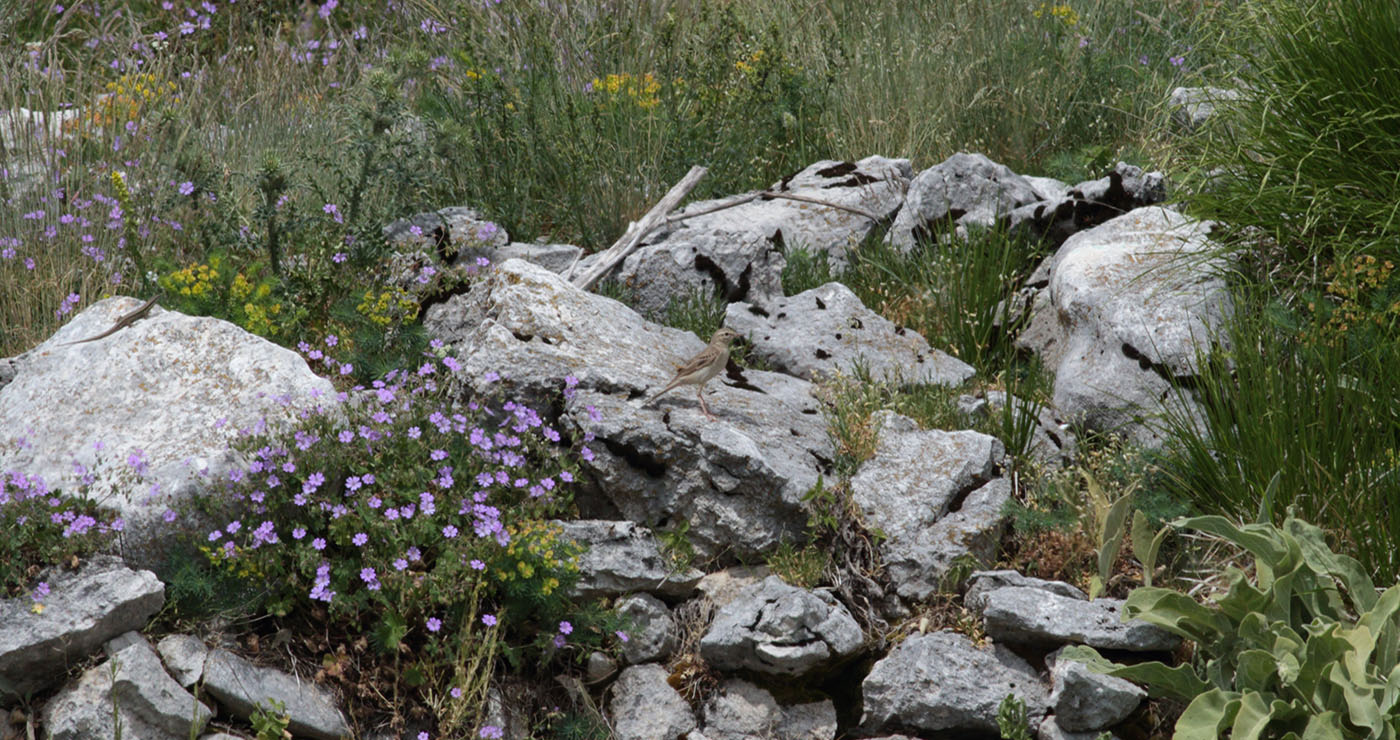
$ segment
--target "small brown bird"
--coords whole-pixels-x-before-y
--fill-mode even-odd
[[[708,346],[682,365],[668,385],[646,402],[643,407],[649,406],[665,393],[681,385],[696,385],[698,397],[702,411],[711,420],[717,419],[709,410],[703,398],[703,389],[705,384],[720,373],[726,366],[729,356],[729,347],[733,340],[739,336],[734,330],[722,326],[713,336]]]

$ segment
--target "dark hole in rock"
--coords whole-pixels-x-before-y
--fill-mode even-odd
[[[842,162],[819,170],[815,173],[820,177],[829,178],[840,177],[857,171],[857,165],[849,161]]]
[[[842,333],[837,332],[833,337],[837,340],[841,340],[843,337]]]
[[[845,180],[838,182],[824,185],[822,189],[828,189],[840,187],[857,187],[874,183],[880,182],[879,179],[868,174],[858,172]]]
[[[826,360],[831,357],[830,353],[829,353],[822,349],[818,348],[814,353],[817,359],[822,360]]]
[[[820,310],[825,310],[826,306],[825,302],[819,297],[815,297],[816,306]]]
[[[667,465],[660,460],[648,454],[642,452],[634,446],[611,438],[602,440],[608,451],[616,457],[625,461],[630,466],[644,472],[649,478],[662,478],[667,470]]]
[[[533,335],[524,334],[516,332],[512,332],[513,336],[518,340],[522,342],[528,342],[533,339]]]
[[[767,318],[770,314],[764,309],[758,306],[750,305],[747,309],[751,314]]]

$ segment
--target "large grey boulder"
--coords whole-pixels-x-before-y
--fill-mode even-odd
[[[643,402],[672,378],[677,365],[706,346],[695,335],[648,322],[621,303],[577,288],[541,268],[510,259],[467,293],[430,309],[425,324],[463,363],[462,379],[470,393],[494,397],[497,393],[543,410],[553,407],[570,376],[578,380],[563,401],[559,423],[577,439],[592,438],[583,461],[593,489],[578,500],[586,516],[627,519],[656,529],[688,525],[688,534],[700,556],[756,557],[802,531],[807,519],[801,498],[814,486],[833,455],[820,407],[810,383],[778,373],[735,370],[708,383],[705,396],[718,421],[704,417],[693,394],[680,389],[643,408]]]
[[[845,607],[826,591],[802,589],[788,585],[775,575],[745,589],[736,599],[720,609],[700,643],[701,656],[717,670],[745,670],[772,675],[801,676],[832,665],[855,654],[864,642],[861,629]]]
[[[119,296],[92,304],[25,356],[24,366],[0,391],[0,468],[41,476],[51,489],[77,496],[84,488],[84,477],[92,476],[85,495],[123,517],[122,550],[132,564],[147,566],[157,563],[172,528],[162,517],[212,480],[222,479],[237,461],[229,446],[243,430],[275,428],[295,421],[301,410],[331,403],[335,392],[329,380],[315,375],[299,355],[219,319],[189,316],[153,306],[145,318],[98,341],[68,344],[104,333],[119,318],[144,302]]]
[[[617,602],[616,611],[628,626],[626,633],[629,639],[622,645],[623,656],[629,664],[635,664],[666,660],[677,647],[677,631],[669,609],[665,604],[651,594],[639,593],[627,597]]]
[[[151,571],[132,571],[115,558],[98,556],[76,571],[58,573],[49,577],[50,592],[44,601],[45,608],[38,615],[31,612],[32,601],[25,597],[0,600],[0,692],[0,705],[8,706],[30,694],[52,685],[70,666],[78,664],[106,641],[124,633],[141,629],[164,604],[164,586]]]
[[[1000,487],[987,489],[981,497],[973,493],[985,489],[993,479],[1006,450],[999,440],[974,431],[920,430],[913,419],[882,410],[875,419],[880,431],[874,458],[864,463],[849,482],[853,502],[859,507],[865,525],[884,534],[878,549],[900,597],[920,601],[939,589],[944,574],[957,558],[966,554],[984,560],[996,539],[993,533],[1000,524]],[[999,502],[981,501],[989,497],[997,498]]]
[[[1173,386],[1195,376],[1198,357],[1211,347],[1232,307],[1222,275],[1222,263],[1212,255],[1218,246],[1208,238],[1210,223],[1192,221],[1179,213],[1158,206],[1139,209],[1072,237],[1062,245],[1052,260],[1048,303],[1037,310],[1052,312],[1056,336],[1044,344],[1056,346],[1054,406],[1063,417],[1092,431],[1120,434],[1143,446],[1156,447],[1163,442],[1159,425],[1154,420],[1164,407],[1189,420],[1200,413],[1189,393]]]
[[[1046,692],[1035,671],[1026,662],[1001,646],[977,648],[963,635],[948,630],[909,637],[876,664],[863,682],[864,712],[861,728],[870,733],[898,731],[917,734],[942,732],[983,733],[998,735],[997,710],[1007,695],[1013,694],[1024,703],[1032,726],[1037,726],[1049,707]]]
[[[113,651],[108,660],[84,672],[78,680],[55,695],[43,708],[44,726],[48,740],[85,740],[120,737],[124,740],[184,740],[202,731],[214,714],[212,709],[185,690],[165,672],[160,660],[143,636],[136,635],[122,649]]]
[[[683,219],[670,229],[647,237],[647,241],[612,273],[614,279],[631,289],[641,311],[652,313],[663,311],[672,298],[698,290],[719,292],[728,301],[747,301],[761,306],[782,295],[781,280],[785,249],[797,247],[827,254],[833,267],[844,267],[846,252],[874,229],[878,223],[858,213],[809,202],[777,198],[754,200],[738,206],[685,219],[685,213],[698,213],[731,199],[692,203],[675,216]],[[856,162],[820,161],[770,187],[774,191],[854,207],[885,220],[899,208],[912,171],[908,160],[871,156]],[[584,271],[593,261],[585,258],[578,268]]]
[[[1141,620],[1122,621],[1123,600],[1103,598],[1085,601],[1030,587],[1008,587],[992,591],[985,596],[982,614],[987,635],[1003,642],[1044,646],[1083,644],[1100,649],[1142,652],[1174,650],[1181,638]]]
[[[1196,131],[1202,128],[1214,115],[1218,104],[1239,100],[1243,96],[1239,90],[1206,86],[1208,87],[1176,87],[1170,92],[1168,105],[1174,124],[1188,131]]]
[[[281,701],[290,720],[288,728],[291,734],[329,740],[351,736],[352,729],[330,691],[308,680],[295,677],[271,668],[259,667],[232,653],[217,648],[210,651],[203,672],[203,688],[235,716],[246,719],[261,705],[270,709],[269,701]]]
[[[575,594],[586,599],[623,594],[635,591],[650,591],[684,599],[691,594],[703,573],[693,568],[678,568],[669,563],[651,532],[630,521],[575,520],[553,522],[562,529],[563,537],[588,547],[578,558],[579,578],[573,589]]]
[[[615,737],[631,740],[674,740],[697,728],[697,723],[693,712],[684,699],[668,682],[668,671],[658,664],[646,664],[625,668],[612,688],[613,695],[609,707]]]
[[[955,154],[941,163],[919,173],[910,184],[904,207],[898,212],[885,240],[902,251],[912,249],[917,242],[931,240],[949,226],[970,226],[991,227],[1006,218],[1016,208],[1043,200],[1048,193],[1043,195],[1025,178],[983,155],[963,152]]]
[[[860,362],[875,380],[912,385],[918,384],[959,385],[976,373],[973,367],[939,350],[933,349],[920,333],[897,326],[865,306],[851,290],[841,283],[832,282],[790,297],[774,299],[767,308],[745,303],[731,303],[726,312],[725,324],[750,340],[752,353],[774,369],[812,382],[840,371],[848,373]]]
[[[748,740],[752,738],[768,738],[774,740],[833,740],[837,729],[837,719],[833,703],[829,699],[786,706],[781,706],[768,691],[742,679],[727,679],[706,705],[704,711],[704,735],[707,740]]]
[[[1077,732],[1102,730],[1122,722],[1135,710],[1147,696],[1146,691],[1131,682],[1094,671],[1081,662],[1060,657],[1055,655],[1051,672],[1052,689],[1049,700],[1057,724],[1066,731]]]

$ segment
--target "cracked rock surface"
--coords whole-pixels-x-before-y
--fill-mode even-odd
[[[788,585],[776,576],[772,576],[747,588],[732,602],[720,609],[700,643],[701,654],[709,664],[720,670],[747,670],[765,674],[799,676],[853,655],[860,649],[863,639],[861,630],[846,608],[827,592],[802,589]]]
[[[850,482],[853,503],[859,507],[866,525],[884,532],[880,552],[899,596],[919,601],[934,592],[954,559],[970,550],[976,555],[989,556],[994,532],[1001,522],[1000,505],[1010,487],[990,484],[1005,450],[999,439],[973,431],[920,430],[915,420],[884,410],[875,416],[881,432],[874,457],[862,465]]]
[[[996,717],[999,705],[1008,694],[1014,694],[1024,702],[1031,725],[1036,726],[1047,711],[1047,693],[1035,671],[1025,661],[1001,646],[975,647],[966,636],[948,630],[909,637],[876,663],[863,683],[865,714],[861,725],[869,733],[894,731],[920,733],[953,731],[999,735]]]
[[[724,324],[750,339],[754,353],[775,369],[810,381],[842,371],[849,374],[858,361],[864,365],[874,380],[905,384],[960,385],[976,372],[964,362],[931,347],[921,334],[898,326],[866,307],[848,287],[835,281],[789,297],[775,299],[766,309],[742,302],[729,305]]]

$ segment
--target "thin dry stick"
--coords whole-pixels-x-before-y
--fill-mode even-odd
[[[639,221],[632,225],[622,237],[602,254],[602,258],[586,274],[573,279],[574,284],[578,287],[587,290],[640,245],[645,236],[657,226],[665,222],[666,214],[673,210],[707,172],[707,168],[695,166]]]
[[[667,218],[667,224],[674,223],[699,216],[705,215],[747,203],[759,198],[769,197],[811,203],[849,212],[878,222],[881,218],[872,212],[856,207],[839,204],[807,196],[770,191],[760,191],[755,193],[746,194],[700,210],[675,215]]]
[[[670,209],[674,208],[705,172],[705,168],[697,166],[638,222],[631,224],[622,237],[604,253],[603,259],[587,274],[575,280],[575,285],[586,290],[639,246],[644,238],[662,224],[671,224],[745,204],[760,198],[778,198],[815,204],[849,212],[879,222],[880,216],[861,208],[839,204],[807,196],[766,190],[734,197],[717,204],[687,213],[665,216]],[[570,278],[578,261],[577,257],[565,274]]]

